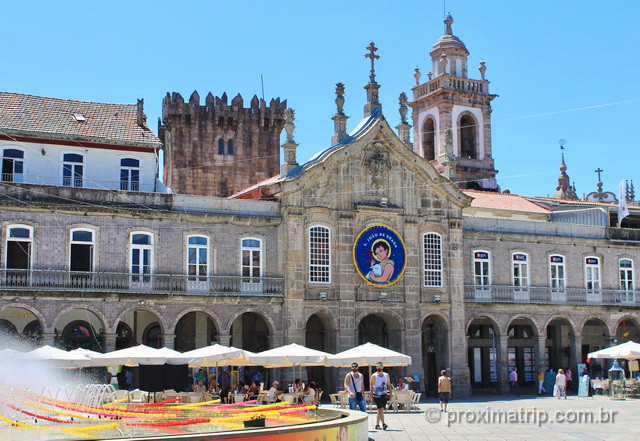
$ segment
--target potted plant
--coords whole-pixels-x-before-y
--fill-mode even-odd
[[[256,414],[252,416],[250,420],[243,421],[245,429],[247,427],[265,427],[266,415],[262,414]]]

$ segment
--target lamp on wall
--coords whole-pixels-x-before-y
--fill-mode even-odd
[[[328,297],[328,296],[327,292],[319,292],[319,300],[326,301]]]
[[[387,298],[387,293],[385,292],[380,292],[378,295],[379,300],[381,301],[385,301]]]
[[[434,294],[433,297],[433,303],[439,304],[441,301],[441,295],[437,294]]]

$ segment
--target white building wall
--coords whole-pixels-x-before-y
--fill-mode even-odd
[[[124,158],[132,158],[140,161],[140,191],[154,191],[154,184],[156,180],[156,156],[153,150],[146,152],[120,150],[116,149],[87,148],[70,145],[58,145],[9,141],[0,141],[0,155],[4,154],[4,149],[17,149],[24,152],[24,173],[22,179],[16,175],[15,182],[21,182],[54,185],[63,185],[63,154],[68,153],[75,153],[84,156],[83,179],[83,187],[93,188],[120,189],[120,160]]]

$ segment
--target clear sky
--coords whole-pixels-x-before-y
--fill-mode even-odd
[[[203,103],[208,92],[232,97],[241,92],[247,104],[254,94],[261,95],[261,74],[264,78],[265,99],[280,97],[296,110],[298,157],[300,163],[330,144],[333,128],[335,82],[345,82],[349,131],[362,119],[369,68],[365,47],[373,40],[380,49],[376,70],[383,112],[392,126],[399,124],[397,97],[402,90],[411,96],[414,66],[419,65],[424,75],[431,70],[429,52],[444,30],[443,20],[445,9],[454,17],[453,31],[469,49],[469,77],[479,79],[477,65],[484,58],[492,92],[500,96],[493,101],[493,151],[500,187],[519,194],[543,196],[554,194],[560,165],[559,139],[565,139],[567,170],[580,195],[596,190],[598,166],[603,170],[604,189],[615,192],[621,179],[634,179],[640,197],[640,179],[638,158],[640,90],[636,80],[640,77],[640,2],[618,0],[506,1],[449,0],[363,1],[159,1],[60,2],[0,0],[2,62],[0,90],[4,91],[76,100],[131,104],[143,97],[150,127],[157,133],[157,121],[161,114],[161,101],[167,92],[180,92],[186,100],[197,89]]]

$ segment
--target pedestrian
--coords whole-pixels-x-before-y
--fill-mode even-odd
[[[559,399],[564,395],[565,400],[567,399],[566,394],[566,387],[567,381],[563,369],[559,369],[555,381],[554,395]]]
[[[572,377],[572,373],[570,369],[571,368],[567,368],[566,372],[565,370],[566,382],[566,387],[565,392],[567,393],[571,393]]]
[[[384,372],[384,368],[383,363],[379,362],[376,367],[377,371],[372,375],[370,380],[371,394],[372,398],[376,405],[377,410],[375,430],[381,430],[380,424],[382,424],[382,430],[387,430],[388,427],[385,422],[384,417],[384,413],[387,403],[392,397],[392,389],[390,379],[388,374]]]
[[[450,396],[449,400],[453,400],[453,384],[452,369],[450,368],[446,368],[446,374],[449,379],[450,379],[451,385],[451,389]]]
[[[509,391],[508,395],[511,396],[512,394],[516,394],[519,398],[520,396],[517,369],[515,366],[511,372],[510,371],[509,378]]]
[[[540,368],[539,371],[537,378],[538,384],[538,395],[542,395],[547,393],[544,387],[545,373],[543,368]]]
[[[366,405],[364,397],[364,388],[363,375],[359,373],[359,367],[358,363],[352,363],[350,372],[345,376],[344,383],[344,389],[348,395],[349,408],[354,411],[358,407],[362,412],[366,412]]]
[[[446,370],[442,370],[441,375],[438,380],[438,384],[437,385],[441,410],[441,412],[447,412],[447,405],[450,399],[452,387],[451,386],[451,378],[447,374]]]

